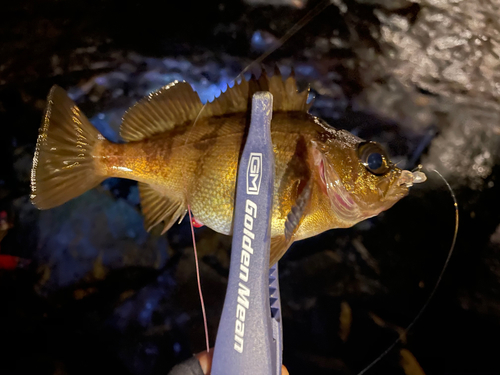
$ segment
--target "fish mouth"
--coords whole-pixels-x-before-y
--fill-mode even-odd
[[[377,186],[379,193],[379,197],[380,207],[379,212],[384,211],[388,209],[401,199],[409,194],[409,187],[405,181],[401,175],[394,181],[392,183],[387,180],[380,182]]]
[[[405,170],[401,170],[400,174],[397,180],[392,185],[388,191],[386,197],[394,199],[395,198],[401,198],[405,196],[409,193],[409,188],[416,184],[425,182],[427,179],[426,175],[418,169],[413,171]]]
[[[423,172],[419,169],[412,171],[396,169],[398,175],[395,180],[391,183],[387,180],[382,180],[377,187],[379,189],[380,201],[381,204],[374,216],[381,212],[390,208],[401,199],[409,194],[410,187],[411,187],[415,184],[425,182],[427,178]]]

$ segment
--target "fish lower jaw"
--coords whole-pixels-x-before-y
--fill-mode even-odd
[[[395,203],[409,194],[409,186],[404,183],[402,184],[394,184],[380,201],[385,208],[382,211],[392,207]]]

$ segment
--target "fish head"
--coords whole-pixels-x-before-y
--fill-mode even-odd
[[[391,207],[402,198],[407,195],[412,184],[425,181],[425,175],[421,172],[412,172],[400,169],[391,161],[387,153],[381,145],[375,142],[365,141],[344,130],[332,130],[318,141],[313,141],[313,157],[319,184],[323,192],[328,196],[331,209],[337,218],[341,220],[345,226],[350,226],[367,218],[375,216]]]

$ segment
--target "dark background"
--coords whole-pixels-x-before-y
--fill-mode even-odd
[[[190,82],[205,101],[213,98],[253,60],[275,45],[280,38],[319,2],[302,0],[246,1],[68,1],[41,0],[2,3],[0,19],[0,256],[13,256],[18,267],[0,271],[0,374],[165,374],[175,364],[204,348],[203,326],[196,287],[188,221],[171,229],[166,236],[144,232],[136,184],[112,179],[60,208],[39,212],[28,199],[31,162],[46,95],[53,84],[63,86],[106,137],[117,142],[121,114],[140,97],[178,78]],[[492,0],[479,2],[348,0],[331,4],[263,62],[271,67],[276,63],[286,76],[293,66],[300,86],[310,85],[316,99],[311,111],[334,126],[383,143],[402,167],[436,168],[448,179],[457,196],[461,219],[457,245],[435,297],[403,341],[367,373],[379,374],[497,374],[500,326],[499,136],[500,54],[499,6]],[[347,230],[334,230],[294,245],[279,264],[284,328],[284,362],[292,374],[356,374],[388,347],[416,315],[432,291],[448,253],[454,232],[453,198],[436,174],[425,170],[429,178],[389,211]],[[230,239],[205,228],[197,230],[204,293],[213,345],[227,279]]]

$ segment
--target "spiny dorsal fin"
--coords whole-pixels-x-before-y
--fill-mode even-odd
[[[176,81],[147,96],[128,110],[124,116],[120,130],[120,134],[123,139],[127,141],[137,141],[171,129],[177,125],[193,119],[197,116],[202,107],[202,105],[198,95],[187,82],[180,82]]]
[[[298,92],[295,78],[292,74],[285,81],[279,73],[269,78],[263,70],[261,75],[258,79],[253,77],[249,80],[244,79],[227,90],[212,102],[203,107],[197,94],[187,82],[174,82],[151,94],[129,109],[124,116],[120,131],[122,138],[127,141],[136,141],[170,130],[176,126],[197,118],[203,118],[247,111],[254,93],[260,91],[269,91],[273,96],[273,111],[302,111],[307,112],[311,105],[307,102],[309,90]]]
[[[228,87],[226,91],[213,101],[207,104],[200,117],[221,116],[229,113],[246,112],[252,97],[255,92],[260,91],[269,91],[273,96],[273,111],[299,111],[308,112],[311,103],[307,103],[309,88],[299,93],[295,78],[291,74],[285,81],[279,73],[269,78],[264,70],[261,75],[258,79],[253,76],[250,80],[242,79],[241,83],[237,83],[232,87]]]

